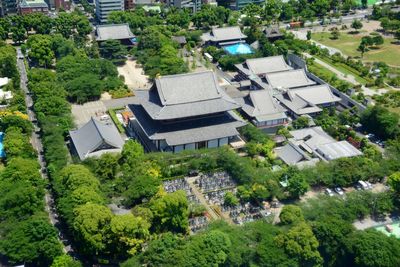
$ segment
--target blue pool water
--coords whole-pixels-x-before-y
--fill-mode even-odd
[[[4,133],[2,132],[0,132],[0,158],[4,158],[5,156],[5,152],[3,146]]]
[[[245,54],[252,54],[253,52],[252,48],[247,44],[243,43],[240,43],[236,44],[223,47],[223,49],[227,52],[232,55]]]

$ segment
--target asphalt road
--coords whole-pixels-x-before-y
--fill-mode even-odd
[[[43,156],[43,147],[40,135],[39,134],[40,128],[37,122],[36,115],[33,109],[33,100],[27,86],[28,80],[27,74],[24,62],[20,48],[17,48],[17,64],[20,74],[21,84],[21,88],[25,95],[25,101],[27,108],[27,112],[29,119],[32,123],[35,129],[32,134],[31,139],[31,143],[34,148],[38,153],[38,160],[41,168],[40,171],[42,178],[48,180],[46,165],[46,162]],[[57,227],[59,222],[57,213],[55,207],[54,199],[50,192],[46,188],[45,199],[45,208],[49,215],[49,219],[51,224],[57,228],[59,232],[59,237],[63,236],[59,228]],[[63,248],[66,253],[72,249],[64,243],[68,243],[68,240],[64,239],[59,239],[63,245]]]

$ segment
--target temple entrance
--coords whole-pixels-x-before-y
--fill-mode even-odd
[[[202,149],[207,147],[207,142],[205,141],[201,141],[203,142],[198,142],[197,145],[197,149]]]

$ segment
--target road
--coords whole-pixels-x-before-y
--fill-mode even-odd
[[[33,110],[33,100],[27,86],[28,80],[27,74],[24,62],[20,48],[17,48],[17,65],[20,73],[21,85],[21,89],[23,90],[25,97],[25,101],[27,108],[27,112],[29,119],[32,123],[34,127],[34,130],[31,137],[31,143],[33,147],[38,153],[38,159],[40,166],[40,171],[42,178],[48,182],[48,179],[46,166],[46,162],[43,156],[43,147],[40,135],[39,136],[40,129],[36,117],[36,115]],[[51,224],[59,230],[59,236],[63,236],[58,226],[58,215],[55,208],[55,203],[53,197],[46,188],[45,197],[45,208],[49,215],[49,219]],[[59,240],[63,245],[63,250],[67,253],[72,249],[64,244],[69,241],[67,240]]]

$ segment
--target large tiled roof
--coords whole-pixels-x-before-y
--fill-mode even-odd
[[[328,85],[315,85],[317,86],[303,87],[295,89],[290,89],[280,95],[275,96],[282,104],[293,112],[298,115],[310,114],[311,113],[319,112],[322,110],[316,105],[329,104],[340,101],[340,98],[335,96],[330,89]]]
[[[340,98],[334,95],[331,90],[329,86],[326,84],[322,85],[319,85],[307,87],[298,88],[290,90],[293,93],[297,95],[303,99],[313,104],[317,105],[329,103],[336,102],[340,101]]]
[[[245,63],[250,71],[254,74],[259,75],[268,73],[285,71],[293,69],[288,65],[287,65],[283,56],[271,56],[273,57],[269,57],[250,59],[246,59]]]
[[[318,106],[307,101],[299,97],[295,94],[289,91],[282,94],[275,95],[275,98],[284,106],[289,110],[298,115],[310,114],[315,113],[322,111],[322,109],[318,107]]]
[[[297,69],[295,70],[284,71],[280,72],[268,73],[265,76],[269,84],[274,88],[286,88],[286,89],[298,87],[302,87],[312,85],[316,84],[315,83],[315,82],[309,79],[303,69]]]
[[[100,122],[93,118],[78,130],[70,131],[70,135],[71,139],[81,161],[91,154],[95,153],[99,154],[99,150],[102,150],[102,147],[107,147],[106,152],[110,149],[114,149],[118,150],[121,149],[124,143],[118,131],[114,125],[107,125]]]
[[[239,108],[239,105],[224,92],[219,86],[214,73],[210,71],[204,72],[174,75],[157,78],[153,87],[150,91],[141,93],[141,104],[153,120],[165,120],[203,115],[221,112]]]
[[[206,33],[202,35],[202,39],[205,41],[221,42],[226,41],[232,40],[243,39],[247,38],[247,36],[243,34],[238,26],[231,26],[233,27],[215,28],[209,33]]]
[[[248,116],[256,118],[257,120],[262,119],[266,120],[279,119],[286,118],[285,111],[276,101],[272,96],[272,93],[268,90],[259,90],[255,91],[251,91],[248,95],[243,98],[242,105],[242,109]]]
[[[193,143],[234,136],[239,135],[237,128],[247,124],[231,112],[212,117],[207,117],[194,120],[181,121],[173,123],[167,123],[165,124],[159,121],[152,120],[142,106],[138,105],[129,105],[129,107],[135,115],[136,119],[150,140],[165,140],[169,146],[172,146],[184,144]]]
[[[103,41],[111,39],[114,40],[120,40],[133,38],[134,36],[130,29],[128,24],[110,24],[108,25],[98,25],[96,31],[97,37],[97,41]]]

